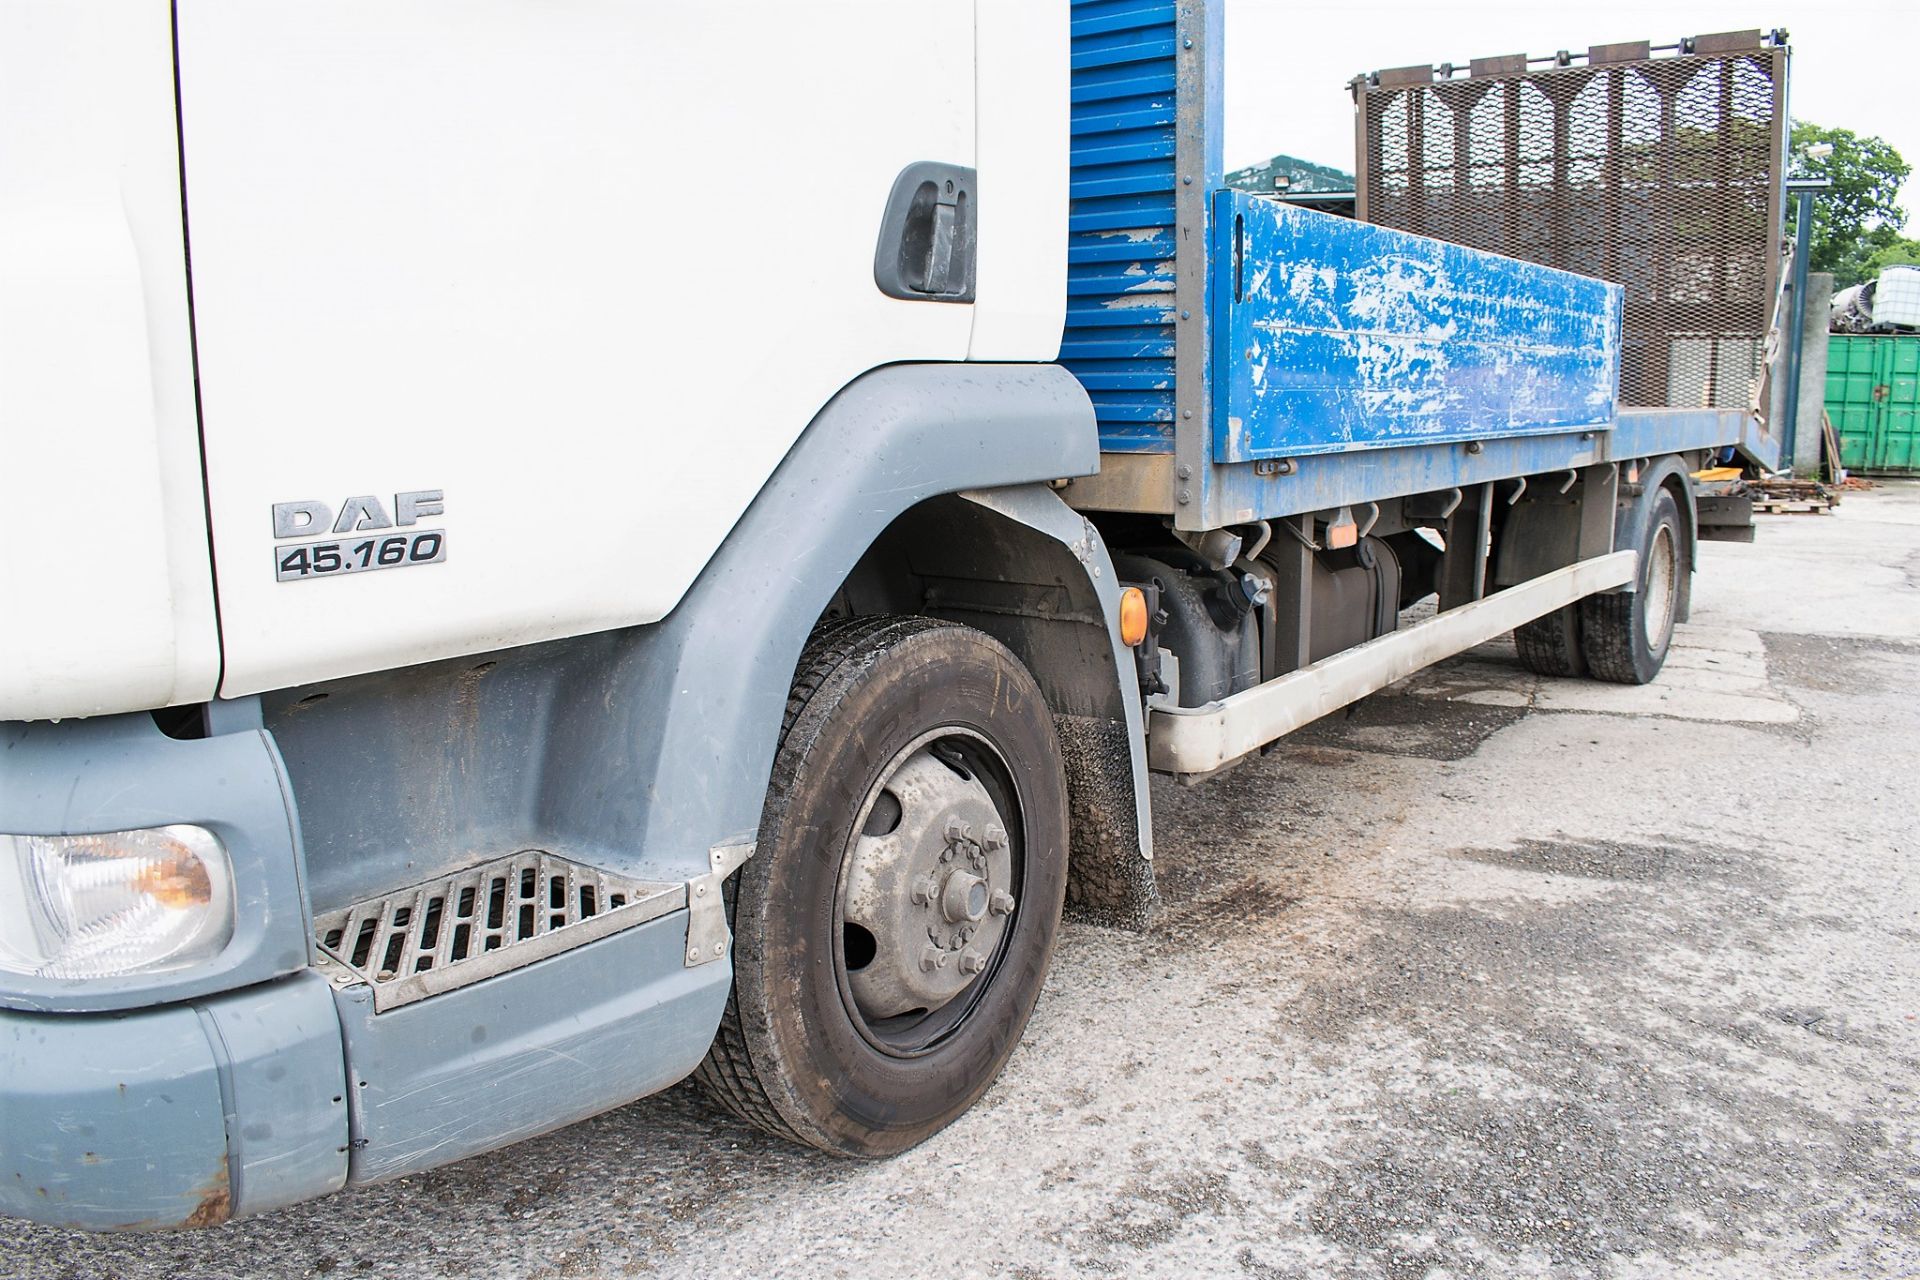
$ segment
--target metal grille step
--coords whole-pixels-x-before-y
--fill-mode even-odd
[[[632,880],[539,850],[526,850],[322,915],[315,920],[315,935],[326,968],[338,985],[365,983],[373,989],[375,1012],[383,1012],[517,968],[658,917],[686,905],[686,885]]]

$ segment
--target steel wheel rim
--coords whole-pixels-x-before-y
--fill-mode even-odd
[[[973,1014],[998,974],[1016,925],[1024,880],[1024,841],[1012,771],[991,741],[965,726],[945,726],[923,733],[895,754],[867,789],[841,856],[830,925],[836,984],[848,1019],[870,1046],[889,1057],[914,1058],[935,1051]],[[906,1011],[895,1008],[912,994],[926,999]],[[1002,847],[989,851],[990,827],[997,828]],[[962,973],[964,958],[978,966]],[[933,955],[945,955],[945,964],[932,964]]]
[[[1676,611],[1676,591],[1678,579],[1676,549],[1671,526],[1662,523],[1657,529],[1648,552],[1648,573],[1644,592],[1643,629],[1649,652],[1659,652],[1667,642]]]

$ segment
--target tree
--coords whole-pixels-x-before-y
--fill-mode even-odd
[[[1296,193],[1352,192],[1355,187],[1354,175],[1339,169],[1280,154],[1261,164],[1246,167],[1227,174],[1225,180],[1226,186],[1256,194],[1271,195],[1278,190]]]
[[[1873,253],[1867,264],[1867,275],[1872,276],[1889,266],[1920,265],[1920,240],[1900,238]]]
[[[1890,144],[1879,138],[1802,121],[1792,127],[1793,175],[1825,177],[1833,184],[1829,190],[1814,194],[1809,259],[1811,270],[1834,272],[1836,287],[1846,287],[1871,277],[1879,268],[1873,264],[1878,255],[1914,243],[1899,236],[1906,217],[1898,202],[1899,190],[1913,169]],[[1831,153],[1818,159],[1807,154],[1817,143],[1831,146]]]

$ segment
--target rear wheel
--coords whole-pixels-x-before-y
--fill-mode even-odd
[[[1580,607],[1574,603],[1516,628],[1514,635],[1519,659],[1528,669],[1539,675],[1555,677],[1578,677],[1586,674],[1586,665],[1580,642]]]
[[[1066,787],[1051,715],[1030,673],[1006,647],[977,630],[929,619],[894,617],[832,622],[814,635],[796,676],[756,849],[733,886],[735,982],[720,1031],[696,1077],[721,1104],[771,1132],[838,1154],[881,1157],[911,1147],[961,1115],[990,1085],[1020,1037],[1040,990],[1061,914],[1068,848]]]
[[[1629,684],[1647,684],[1657,676],[1667,656],[1679,610],[1687,567],[1684,530],[1678,506],[1671,492],[1662,488],[1650,506],[1650,520],[1643,539],[1636,592],[1599,594],[1580,601],[1582,646],[1590,674],[1601,680]]]

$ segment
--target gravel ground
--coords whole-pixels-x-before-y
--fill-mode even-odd
[[[1300,734],[1257,762],[1197,789],[1155,786],[1164,918],[1144,935],[1069,924],[1027,1040],[983,1105],[931,1142],[889,1163],[852,1165],[794,1149],[726,1120],[685,1087],[503,1153],[199,1235],[86,1237],[0,1221],[0,1273],[22,1277],[723,1276],[1800,1276],[1920,1274],[1920,829],[1920,484],[1848,496],[1839,515],[1763,518],[1756,546],[1707,546],[1691,625],[1661,682],[1647,691],[1533,679],[1515,665],[1510,643],[1490,645]]]

